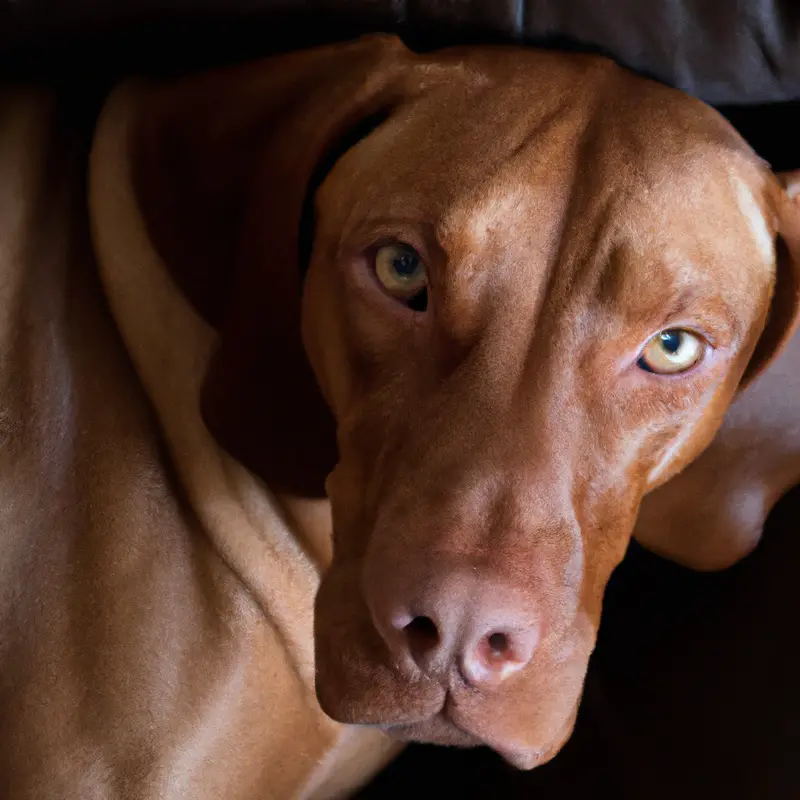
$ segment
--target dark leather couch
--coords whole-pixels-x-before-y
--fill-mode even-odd
[[[373,30],[396,30],[420,48],[460,41],[506,41],[584,47],[606,51],[631,68],[647,72],[713,104],[778,102],[800,96],[800,4],[795,0],[521,0],[0,0],[0,61],[43,69],[57,62],[59,71],[77,64],[97,69],[112,62],[141,68],[163,63],[209,62],[316,43]]]
[[[687,800],[724,797],[728,800],[795,800],[800,797],[800,648],[793,638],[800,629],[800,488],[784,498],[771,517],[763,543],[753,556],[722,574],[694,574],[633,546],[611,583],[598,647],[592,661],[575,737],[552,763],[531,773],[515,772],[488,751],[469,752],[423,747],[410,748],[362,794],[364,798],[497,797],[565,800],[602,796],[625,800]],[[764,157],[779,169],[800,167],[800,2],[796,0],[442,0],[57,0],[3,0],[0,4],[0,70],[67,83],[107,83],[124,72],[187,69],[350,36],[369,30],[395,30],[420,49],[464,41],[503,41],[602,50],[628,65],[718,104]]]

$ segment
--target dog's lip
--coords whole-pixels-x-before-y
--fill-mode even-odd
[[[392,737],[403,740],[442,744],[465,747],[475,747],[485,744],[482,740],[453,719],[449,699],[449,693],[447,693],[439,710],[424,718],[410,723],[392,723],[380,726],[383,731]]]
[[[449,691],[445,696],[441,707],[437,712],[417,722],[409,723],[390,724],[379,726],[387,735],[400,740],[463,747],[476,747],[483,746],[491,748],[509,764],[519,769],[526,770],[534,768],[546,758],[547,749],[534,749],[522,747],[517,748],[492,741],[474,733],[459,720],[456,705]]]

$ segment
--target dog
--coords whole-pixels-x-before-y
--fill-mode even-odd
[[[92,249],[118,341],[103,344],[121,377],[102,372],[91,388],[115,439],[61,436],[50,448],[51,463],[69,467],[92,490],[94,527],[83,569],[48,585],[53,609],[100,632],[67,625],[40,645],[34,676],[64,664],[101,687],[88,695],[89,712],[75,720],[77,683],[61,677],[53,690],[72,699],[34,724],[14,715],[8,730],[36,732],[22,741],[41,769],[14,768],[16,797],[71,792],[167,797],[336,796],[352,791],[409,740],[464,746],[489,745],[518,768],[535,768],[555,755],[571,733],[601,615],[603,589],[634,535],[651,549],[701,570],[723,568],[753,549],[770,504],[800,477],[798,422],[782,384],[799,357],[794,336],[800,312],[800,219],[795,175],[776,177],[722,118],[703,104],[597,57],[491,46],[415,55],[394,37],[378,36],[158,84],[129,85],[112,94],[97,127],[88,180]],[[82,745],[69,769],[50,754],[68,731]],[[16,696],[23,692],[23,650],[9,650]],[[36,628],[40,596],[29,588],[21,617]],[[67,414],[52,398],[34,409],[54,424]],[[76,543],[78,524],[63,519],[66,540]],[[17,480],[21,506],[34,496]],[[693,489],[714,486],[711,502]],[[785,425],[792,432],[763,449]],[[72,564],[61,552],[40,557]]]

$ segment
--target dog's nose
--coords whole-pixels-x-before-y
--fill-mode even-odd
[[[412,592],[412,600],[405,602],[381,592],[384,602],[372,610],[376,626],[395,655],[412,659],[423,673],[437,680],[449,680],[455,671],[467,683],[475,687],[488,688],[498,685],[528,665],[533,658],[540,636],[540,627],[534,613],[519,593],[494,583],[475,587],[462,581],[442,581],[435,586]]]

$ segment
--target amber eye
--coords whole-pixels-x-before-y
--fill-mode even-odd
[[[679,329],[668,329],[657,334],[647,342],[637,363],[639,367],[646,371],[658,374],[676,374],[686,371],[699,362],[704,352],[704,344],[698,336],[688,331]]]
[[[403,244],[391,244],[380,247],[375,254],[375,271],[378,279],[389,294],[400,299],[408,301],[424,292],[427,287],[427,270],[419,254],[410,246]]]

